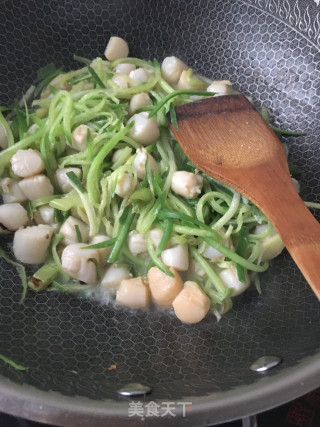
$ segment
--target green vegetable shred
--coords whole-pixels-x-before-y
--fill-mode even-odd
[[[83,68],[68,72],[51,64],[39,70],[31,102],[15,102],[11,108],[0,108],[0,123],[7,138],[7,147],[0,152],[1,187],[4,195],[12,190],[8,187],[24,178],[16,175],[11,167],[11,158],[20,150],[34,150],[41,156],[44,167],[40,173],[46,177],[50,190],[24,203],[30,225],[49,224],[53,230],[46,261],[28,280],[23,265],[10,259],[1,248],[0,255],[18,269],[23,285],[22,300],[28,288],[34,291],[76,292],[108,287],[107,274],[111,267],[127,272],[127,277],[141,276],[146,284],[148,271],[153,265],[173,279],[170,267],[176,268],[183,281],[195,281],[209,299],[214,313],[223,313],[232,307],[231,299],[235,288],[245,289],[250,281],[261,291],[258,273],[265,271],[269,264],[263,252],[267,241],[275,232],[270,222],[250,201],[196,169],[183,152],[169,129],[168,120],[178,129],[175,106],[217,95],[208,88],[207,80],[196,79],[189,68],[185,75],[188,88],[173,85],[165,79],[158,61],[146,61],[136,58],[122,58],[111,62],[101,58],[91,59],[75,56],[75,60],[83,64]],[[169,251],[184,251],[184,265]],[[299,136],[303,134],[285,131],[272,126],[275,131],[286,135]],[[18,369],[25,369],[1,355],[0,359]],[[269,122],[268,110],[263,106],[262,115]],[[122,74],[120,65],[134,71]],[[71,256],[78,257],[76,266],[71,265]],[[133,77],[140,72],[144,77],[138,81]],[[78,252],[70,251],[74,243]],[[308,204],[318,209],[319,204]],[[69,249],[68,259],[63,257]],[[30,248],[34,245],[31,235]],[[45,211],[52,217],[44,217]]]

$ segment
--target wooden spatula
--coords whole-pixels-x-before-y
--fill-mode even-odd
[[[240,95],[213,97],[180,106],[176,110],[178,125],[178,131],[171,124],[171,129],[186,154],[199,169],[243,194],[262,210],[271,221],[281,237],[288,250],[316,295],[320,300],[320,225],[307,208],[295,190],[290,176],[285,152],[279,140],[270,127],[244,96]]]

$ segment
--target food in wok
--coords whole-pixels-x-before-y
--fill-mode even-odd
[[[234,92],[229,81],[211,81],[196,74],[175,56],[166,57],[161,64],[130,57],[127,43],[119,37],[111,37],[105,52],[106,60],[98,58],[92,61],[81,57],[74,57],[85,65],[81,68],[67,73],[50,65],[39,71],[37,85],[31,87],[21,102],[1,114],[1,145],[3,149],[0,154],[1,186],[4,204],[0,205],[0,220],[2,233],[14,232],[13,253],[18,262],[41,266],[27,280],[23,266],[19,265],[24,284],[23,297],[28,287],[37,292],[45,290],[67,292],[79,292],[135,309],[145,308],[151,305],[172,308],[182,322],[198,323],[211,311],[219,318],[232,307],[232,299],[247,289],[252,282],[260,293],[259,274],[268,268],[270,260],[280,254],[284,245],[270,222],[249,200],[198,170],[187,158],[169,130],[168,119],[176,126],[175,106],[208,96],[227,95]],[[266,109],[261,112],[268,121]]]

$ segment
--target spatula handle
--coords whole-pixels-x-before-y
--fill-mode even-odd
[[[214,97],[181,106],[176,109],[176,115],[178,122],[178,130],[171,124],[171,129],[187,155],[199,169],[243,194],[260,208],[272,222],[279,233],[284,243],[317,296],[320,300],[320,226],[301,200],[294,187],[288,170],[286,154],[279,140],[275,134],[249,101],[242,95],[227,95],[229,96]]]
[[[261,208],[275,226],[289,252],[318,298],[320,299],[320,225],[303,202],[293,185],[290,176],[285,168],[272,171],[262,170],[259,171],[259,181],[264,183],[267,190],[264,194],[258,191],[254,194],[256,204]]]

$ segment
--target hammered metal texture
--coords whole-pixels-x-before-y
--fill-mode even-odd
[[[51,389],[70,396],[81,395],[95,399],[116,398],[116,389],[129,382],[139,382],[152,387],[152,399],[178,399],[185,396],[201,396],[217,391],[224,391],[242,385],[250,385],[259,378],[248,366],[261,355],[275,354],[282,357],[284,362],[267,375],[273,376],[290,366],[297,366],[306,357],[319,352],[319,303],[286,252],[272,263],[270,270],[262,276],[262,296],[252,289],[235,300],[234,308],[218,324],[213,316],[194,326],[183,325],[174,316],[162,311],[154,312],[119,310],[71,295],[47,293],[34,294],[30,292],[23,304],[19,304],[21,285],[11,266],[2,261],[0,267],[0,353],[30,368],[25,372],[18,372],[0,362],[0,373],[21,384],[26,383],[44,390]],[[4,0],[0,8],[1,60],[0,104],[9,103],[22,94],[33,81],[37,69],[51,62],[70,68],[77,66],[71,59],[74,53],[91,58],[102,54],[110,35],[122,35],[129,43],[132,56],[163,59],[167,55],[177,55],[200,73],[216,79],[230,79],[239,90],[252,95],[258,106],[265,104],[270,110],[273,123],[288,129],[307,132],[307,137],[287,138],[291,162],[303,171],[302,196],[307,200],[320,201],[320,175],[319,52],[316,20],[310,21],[307,28],[299,28],[300,21],[292,18],[297,2],[251,0],[247,2],[228,0],[171,1],[114,0],[106,2],[91,0],[32,1]],[[302,11],[300,16],[306,16],[306,4],[312,18],[317,11],[315,2],[300,2]],[[110,364],[115,364],[118,368],[108,371]]]

